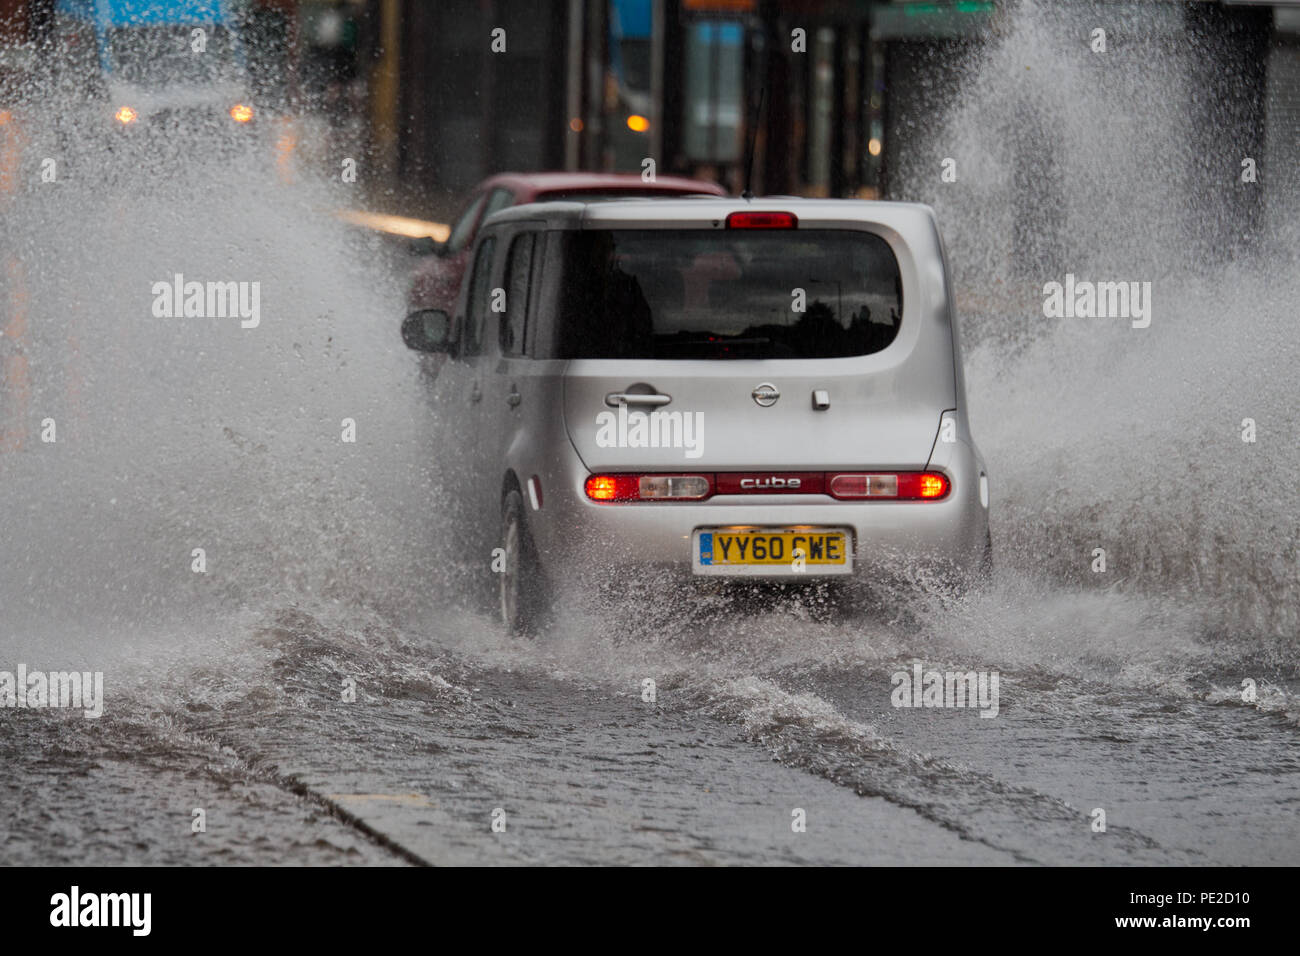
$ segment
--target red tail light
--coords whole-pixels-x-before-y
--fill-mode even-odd
[[[726,220],[726,228],[739,229],[796,229],[798,221],[796,215],[786,212],[736,212],[729,215]]]
[[[591,475],[586,479],[585,486],[586,493],[589,498],[596,501],[618,501],[635,500],[638,496],[638,480],[636,476],[618,475]]]
[[[613,474],[609,475],[591,475],[586,479],[585,490],[588,497],[594,501],[605,502],[684,500],[703,500],[713,494],[713,483],[711,475],[661,475]]]
[[[939,500],[949,493],[950,481],[940,473],[923,472],[919,473],[843,473],[830,475],[828,485],[830,496],[841,499]]]

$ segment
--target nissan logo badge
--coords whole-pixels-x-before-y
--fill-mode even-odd
[[[774,384],[768,383],[761,383],[754,388],[751,394],[755,402],[762,407],[769,407],[775,404],[780,396],[780,391]]]

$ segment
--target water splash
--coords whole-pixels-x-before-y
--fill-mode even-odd
[[[1295,303],[1300,297],[1297,235],[1230,193],[1255,187],[1239,182],[1239,160],[1251,144],[1230,139],[1243,125],[1221,119],[1240,104],[1214,96],[1233,89],[1250,96],[1246,65],[1177,5],[1117,8],[1102,4],[1052,5],[1025,3],[1006,22],[1002,33],[972,65],[960,94],[904,166],[900,193],[936,207],[953,262],[968,349],[968,387],[973,428],[993,474],[993,534],[1005,568],[1042,570],[1085,590],[1120,588],[1196,609],[1207,631],[1249,644],[1260,639],[1293,649],[1300,629],[1300,490],[1294,481],[1300,416],[1294,400]],[[1151,281],[1154,312],[1150,328],[1136,329],[1125,318],[1044,318],[1043,286],[1068,274],[1094,281]],[[1109,53],[1093,53],[1088,39],[1095,26],[1108,30]],[[940,182],[941,157],[956,159],[957,183]],[[1107,572],[1092,573],[1094,549],[1106,550]],[[1206,153],[1206,128],[1218,126],[1220,140]],[[1248,418],[1255,423],[1255,442],[1243,441]]]

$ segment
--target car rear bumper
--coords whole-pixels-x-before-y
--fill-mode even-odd
[[[543,508],[529,510],[530,527],[544,568],[563,576],[566,570],[588,572],[637,566],[678,567],[692,574],[694,531],[705,528],[806,526],[850,529],[855,576],[929,569],[975,570],[983,559],[988,532],[987,508],[980,498],[981,468],[967,445],[962,454],[952,455],[944,470],[953,485],[948,495],[940,501],[840,501],[825,495],[728,495],[695,502],[599,503],[586,498],[583,485],[588,472],[580,464],[553,478],[550,490],[544,488]],[[788,566],[746,567],[743,577],[813,578],[822,576],[815,566],[795,575]]]

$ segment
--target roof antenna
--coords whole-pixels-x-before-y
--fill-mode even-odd
[[[741,195],[744,200],[753,200],[752,181],[753,168],[755,157],[757,132],[762,113],[762,109],[765,97],[766,88],[765,84],[760,89],[760,93],[749,138],[746,155],[744,185]]]

